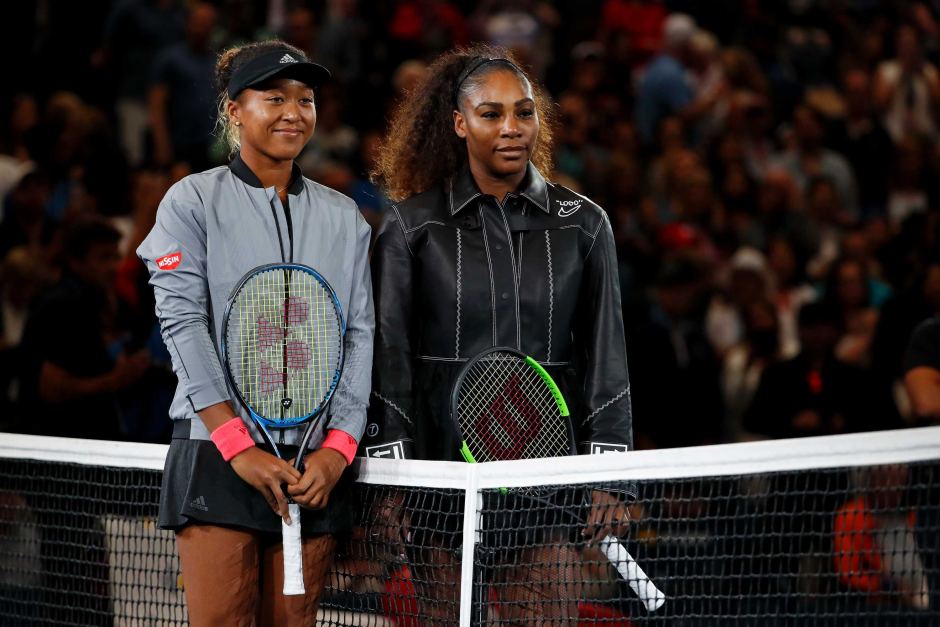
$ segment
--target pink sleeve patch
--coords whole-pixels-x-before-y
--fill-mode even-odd
[[[358,446],[357,440],[344,431],[336,429],[329,429],[322,445],[323,448],[331,448],[341,453],[347,459],[347,464],[351,464],[355,457]]]
[[[178,251],[163,256],[156,259],[155,262],[159,270],[171,270],[177,268],[180,264],[182,260],[182,255],[180,251]]]

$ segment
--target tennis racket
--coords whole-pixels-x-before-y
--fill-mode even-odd
[[[328,282],[312,268],[298,264],[270,264],[253,269],[237,285],[228,301],[223,318],[222,359],[229,383],[277,456],[284,459],[270,431],[294,428],[307,423],[294,464],[301,473],[305,452],[320,417],[326,414],[329,402],[340,379],[343,367],[345,323],[338,298]],[[284,595],[304,594],[300,517],[300,507],[288,496],[290,524],[282,522],[284,565]]]
[[[459,373],[451,397],[451,415],[461,439],[461,455],[470,463],[506,460],[567,456],[575,453],[574,440],[567,405],[558,387],[544,368],[533,359],[512,348],[497,347],[483,351],[468,362]],[[616,538],[609,535],[598,544],[602,551],[650,612],[657,610],[665,601],[665,597]]]

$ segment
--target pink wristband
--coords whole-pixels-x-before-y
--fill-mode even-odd
[[[256,445],[248,431],[248,429],[240,418],[235,417],[225,423],[217,428],[211,433],[210,437],[226,462],[230,461],[234,456]]]
[[[329,429],[321,448],[331,448],[342,454],[347,461],[347,465],[353,462],[358,446],[358,442],[350,434],[338,429]]]

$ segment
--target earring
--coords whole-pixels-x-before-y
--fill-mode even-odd
[[[236,121],[235,124],[235,126],[241,126],[241,122],[240,121]]]

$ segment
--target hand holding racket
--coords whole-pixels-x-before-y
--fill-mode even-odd
[[[333,449],[323,448],[307,455],[303,463],[304,473],[297,482],[287,486],[287,494],[298,504],[311,509],[319,509],[325,507],[328,503],[331,491],[340,478],[347,465],[346,460],[341,454]]]
[[[301,479],[301,474],[293,465],[258,447],[247,449],[230,460],[230,466],[241,479],[256,489],[265,499],[275,513],[289,523],[291,522],[288,505],[289,501],[283,489],[284,485],[292,485]]]
[[[284,459],[268,429],[282,430],[306,425],[293,465],[297,474],[291,485],[304,502],[324,504],[331,485],[329,476],[319,484],[320,468],[303,473],[303,462],[310,439],[321,416],[325,415],[331,398],[342,374],[345,324],[339,302],[329,283],[313,269],[299,264],[271,264],[254,269],[237,284],[227,304],[222,329],[222,359],[230,385],[278,457]],[[287,496],[289,517],[282,522],[284,565],[284,594],[304,594],[300,517],[300,506]],[[280,485],[273,496],[280,501]]]
[[[626,504],[618,497],[608,492],[596,489],[591,491],[591,503],[585,528],[581,533],[589,545],[599,542],[608,535],[621,536],[627,533],[630,521],[629,511]]]
[[[451,398],[451,417],[462,440],[461,452],[465,460],[471,463],[491,461],[567,456],[573,454],[575,449],[568,409],[560,390],[547,372],[533,359],[511,348],[497,347],[482,352],[469,361],[458,375]],[[651,613],[663,605],[666,598],[613,535],[606,535],[599,542],[600,548]]]

